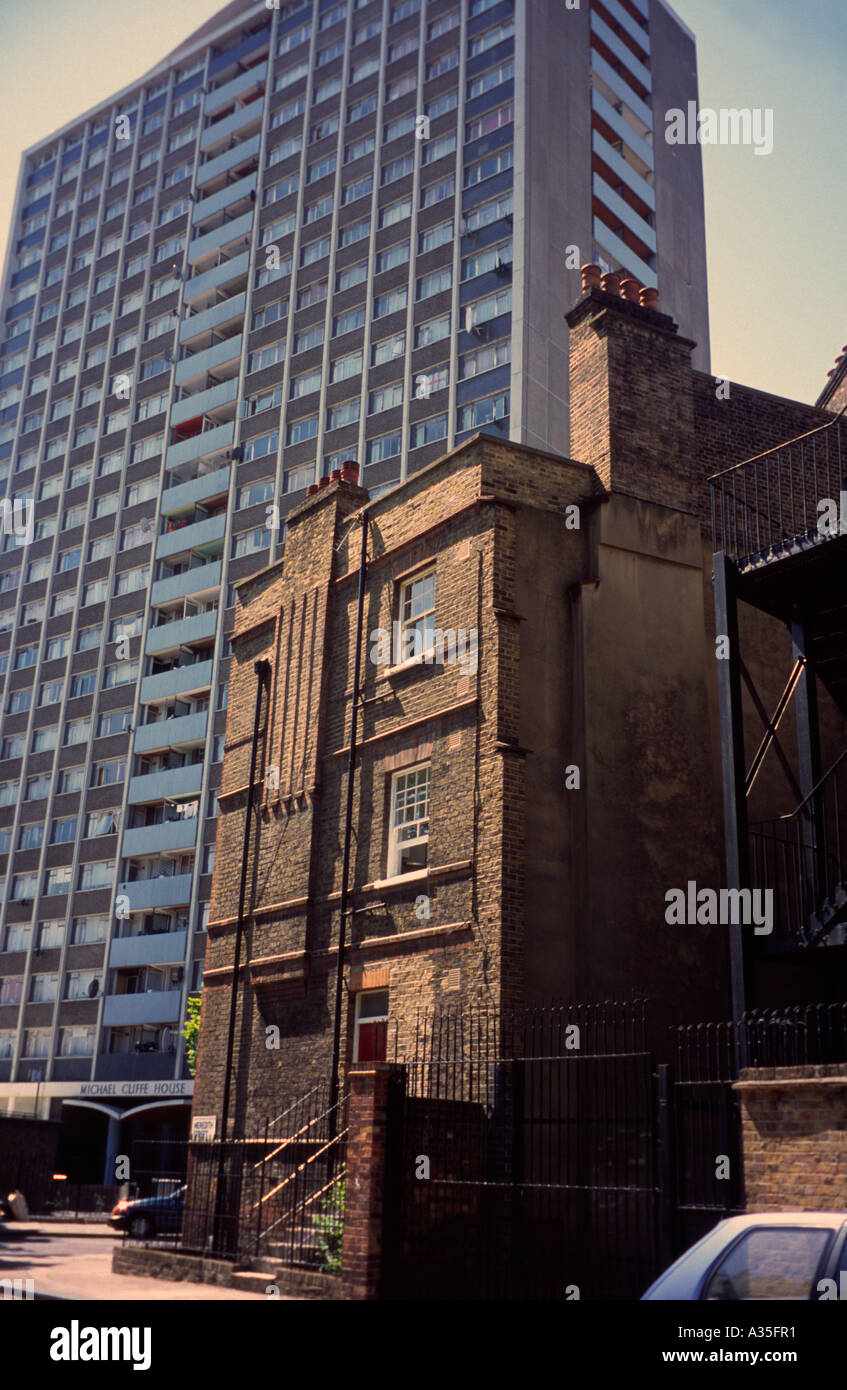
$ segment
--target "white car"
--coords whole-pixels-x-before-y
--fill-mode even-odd
[[[847,1212],[782,1211],[744,1214],[720,1221],[711,1231],[674,1262],[645,1292],[641,1300],[721,1301],[754,1300],[847,1300]]]

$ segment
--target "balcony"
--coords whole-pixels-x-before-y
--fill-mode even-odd
[[[240,133],[244,134],[249,130],[257,131],[261,127],[265,103],[263,95],[239,108],[231,115],[215,123],[202,132],[200,139],[200,149],[204,153],[218,148],[228,143],[231,138]]]
[[[167,1080],[173,1078],[177,1061],[176,1046],[173,1051],[165,1053],[160,1052],[148,1053],[115,1053],[99,1054],[95,1067],[95,1080],[100,1081],[126,1081]]]
[[[200,817],[165,821],[156,825],[133,828],[125,831],[121,853],[125,857],[159,854],[165,852],[194,849],[196,843]]]
[[[193,226],[198,227],[219,216],[236,205],[246,201],[255,202],[258,173],[252,172],[227,184],[219,190],[193,204],[191,221]],[[245,212],[247,207],[240,207],[239,212]]]
[[[200,474],[195,478],[168,488],[162,493],[161,508],[163,515],[174,514],[214,498],[223,498],[228,494],[231,468],[227,466]]]
[[[217,264],[191,278],[185,286],[184,299],[194,305],[199,299],[208,298],[210,306],[214,301],[216,292],[226,290],[240,280],[245,283],[238,285],[239,290],[246,287],[250,259],[248,251],[242,254],[222,260]]]
[[[261,139],[258,134],[236,144],[219,155],[201,164],[197,172],[197,187],[207,184],[245,163],[258,157]]]
[[[160,561],[176,555],[194,551],[201,551],[223,540],[226,529],[227,514],[223,512],[219,515],[205,518],[184,526],[178,526],[158,537],[155,558]]]
[[[591,49],[591,67],[617,97],[625,103],[643,122],[648,129],[653,129],[653,115],[650,108],[634,91],[627,82],[595,49]]]
[[[227,422],[200,433],[190,438],[169,446],[166,455],[165,469],[169,470],[232,448],[234,439],[235,429],[234,422]]]
[[[189,243],[188,258],[190,264],[195,265],[208,259],[211,264],[218,253],[224,253],[238,246],[239,251],[243,248],[244,242],[249,240],[252,230],[254,213],[252,209],[241,216],[225,222]]]
[[[222,576],[222,562],[218,560],[211,563],[195,565],[178,574],[162,577],[153,584],[151,592],[151,603],[153,607],[163,606],[183,598],[211,598],[219,592]]]
[[[162,964],[181,965],[185,958],[187,932],[164,932],[114,939],[111,944],[109,958],[109,968],[137,967],[147,965]]]
[[[648,91],[652,91],[651,76],[649,69],[637,59],[630,48],[620,40],[611,28],[610,28],[593,9],[590,14],[590,29],[602,42],[623,64],[636,79],[639,84]]]
[[[632,17],[617,0],[603,0],[604,7],[617,24],[631,36],[648,56],[651,50],[649,33],[636,21]]]
[[[203,763],[197,763],[192,765],[162,770],[130,778],[128,797],[129,804],[139,804],[147,802],[160,802],[166,799],[175,800],[195,796],[201,791],[203,778]]]
[[[621,139],[643,164],[647,170],[654,170],[654,153],[652,145],[638,133],[628,121],[616,111],[595,87],[591,93],[591,103],[593,112]]]
[[[254,87],[265,85],[269,63],[265,60],[255,66],[248,69],[207,94],[204,105],[204,115],[209,116],[246,93],[250,93]]]
[[[632,275],[636,276],[645,286],[654,287],[657,282],[656,270],[643,260],[620,238],[609,230],[604,222],[595,216],[593,220],[593,231],[594,239],[602,250],[606,251],[623,267]]]
[[[617,194],[596,172],[593,176],[593,191],[602,204],[617,220],[625,226],[655,255],[657,250],[656,234],[653,228],[642,218],[638,215],[628,202]]]
[[[159,624],[148,630],[145,650],[147,655],[158,655],[166,651],[172,651],[199,641],[213,639],[217,633],[218,615],[217,610],[187,616]]]
[[[136,729],[134,741],[134,752],[138,754],[164,751],[168,749],[181,749],[205,744],[208,721],[208,711],[204,710],[197,713],[170,719],[164,719],[148,724],[141,725]]]
[[[190,903],[193,879],[191,874],[163,875],[158,877],[124,882],[119,885],[119,894],[128,898],[130,914],[172,907],[184,906]]]
[[[592,133],[592,150],[624,184],[631,189],[650,210],[655,212],[656,204],[654,189],[595,129]]]
[[[180,322],[179,337],[180,346],[184,346],[197,341],[206,335],[216,331],[220,332],[228,326],[243,323],[246,306],[246,293],[242,292],[227,298],[196,314],[191,315]]]
[[[226,71],[228,67],[235,65],[269,41],[270,29],[268,24],[254,33],[250,34],[237,44],[227,49],[210,60],[208,72],[209,78]]]
[[[234,404],[238,393],[238,379],[234,378],[213,385],[202,391],[179,400],[171,407],[171,426],[176,427],[199,415],[209,415],[214,411],[218,411]]]
[[[190,694],[198,694],[208,690],[211,684],[213,668],[213,660],[207,660],[145,677],[141,682],[140,695],[141,702],[156,704],[169,698]],[[141,853],[156,851],[135,851]],[[126,854],[133,852],[125,849]]]
[[[102,1020],[103,1026],[123,1026],[177,1023],[180,1019],[181,990],[163,990],[134,994],[109,995],[105,997]]]
[[[239,368],[243,342],[243,334],[239,333],[182,359],[176,366],[174,380],[176,386],[183,386],[200,381],[209,373],[214,373],[218,376],[237,376]]]

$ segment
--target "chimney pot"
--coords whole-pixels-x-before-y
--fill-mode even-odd
[[[344,460],[341,466],[341,477],[343,481],[356,485],[358,481],[359,473],[359,464],[354,460]]]
[[[330,479],[331,482],[338,482],[341,478],[341,470],[339,469],[331,470]]]
[[[658,313],[658,290],[654,287],[649,288],[641,288],[639,296],[639,302],[642,307]]]
[[[322,476],[319,480],[318,486],[319,490],[325,489],[330,484],[330,478],[327,476]]]
[[[630,302],[638,303],[640,286],[638,281],[632,277],[628,277],[621,282],[620,293],[622,298]]]
[[[592,289],[601,289],[602,274],[601,267],[595,263],[587,263],[581,267],[582,287],[583,293]]]
[[[608,272],[601,277],[601,287],[603,291],[618,297],[620,296],[621,286],[620,276],[612,272]]]
[[[317,493],[319,489],[317,484],[314,483],[307,486],[307,497],[313,496]]]

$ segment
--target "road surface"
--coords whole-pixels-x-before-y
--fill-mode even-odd
[[[130,1301],[138,1300],[191,1301],[267,1301],[264,1295],[189,1282],[164,1280],[142,1276],[113,1274],[111,1266],[113,1251],[119,1238],[94,1227],[99,1233],[79,1234],[80,1226],[70,1226],[65,1230],[57,1223],[41,1227],[39,1236],[20,1241],[0,1240],[0,1280],[32,1279],[36,1298],[46,1296],[79,1300]]]

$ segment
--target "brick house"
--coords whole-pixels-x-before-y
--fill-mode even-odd
[[[341,976],[340,1069],[408,1044],[422,1008],[506,1009],[553,999],[621,997],[636,989],[651,997],[657,1051],[669,1023],[728,1015],[726,928],[666,923],[666,892],[689,882],[719,888],[724,870],[708,477],[715,472],[831,420],[828,412],[693,371],[692,347],[648,292],[587,267],[582,296],[571,311],[571,460],[479,434],[389,491],[370,499],[351,464],[321,483],[288,518],[284,556],[239,586],[194,1111],[220,1117],[237,949],[230,1131],[272,1116],[332,1068],[341,916],[346,940]],[[832,972],[818,959],[761,958],[750,1002],[826,997]],[[751,668],[762,697],[775,706],[790,635],[779,621],[753,609],[742,615]],[[767,764],[750,799],[758,815],[776,814],[783,803],[779,769]],[[347,800],[360,588],[362,609],[355,767],[348,832]],[[821,734],[825,753],[844,746],[843,720],[821,687]],[[244,822],[252,779],[247,858]],[[749,754],[758,744],[752,712]]]

